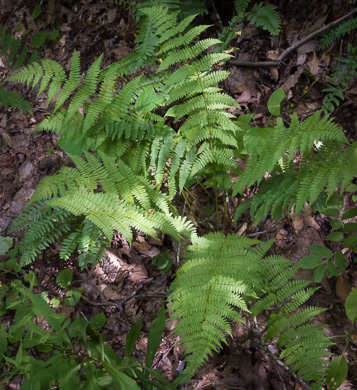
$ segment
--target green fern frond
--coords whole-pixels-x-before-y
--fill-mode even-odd
[[[74,50],[70,67],[69,75],[67,79],[56,100],[56,105],[54,111],[55,113],[71,95],[74,91],[79,85],[81,80],[80,65],[80,60],[78,52]]]
[[[343,22],[341,23],[334,29],[327,34],[324,34],[321,38],[319,43],[318,50],[324,50],[326,49],[339,39],[352,31],[352,30],[357,28],[357,18],[355,18]]]
[[[237,13],[238,18],[241,19],[245,13],[247,9],[250,2],[250,0],[234,0],[235,9]]]
[[[0,86],[0,103],[4,104],[6,111],[8,107],[8,106],[15,107],[21,110],[25,110],[31,114],[32,115],[33,115],[31,106],[29,102],[23,99],[21,95],[15,92],[11,91],[6,91],[3,85],[1,83]]]
[[[83,104],[89,97],[95,93],[97,89],[100,69],[100,65],[102,60],[102,54],[91,66],[88,71],[86,78],[85,78],[83,86],[80,87],[77,93],[73,98],[68,108],[67,115],[66,113],[65,123],[69,121]]]
[[[0,57],[4,56],[9,50],[9,53],[6,60],[6,64],[10,64],[13,63],[11,67],[13,71],[17,69],[24,64],[27,56],[28,50],[29,50],[27,46],[22,44],[21,39],[15,38],[3,28],[1,26],[0,31],[0,46],[1,50],[0,53]],[[35,55],[27,61],[31,62],[35,60]],[[34,54],[38,54],[35,51]],[[21,46],[22,48],[20,52]]]
[[[176,330],[186,351],[187,368],[174,383],[178,384],[190,377],[200,365],[204,363],[210,354],[226,342],[226,336],[231,334],[230,321],[241,321],[241,316],[234,308],[249,314],[257,315],[271,307],[276,307],[277,312],[272,315],[269,321],[266,340],[280,335],[279,345],[283,350],[281,358],[287,358],[287,364],[293,364],[293,369],[306,380],[315,380],[316,387],[323,382],[325,364],[322,358],[329,353],[324,350],[332,343],[321,331],[322,327],[311,325],[309,321],[324,310],[317,308],[299,308],[310,297],[315,290],[306,288],[309,282],[303,281],[290,281],[297,268],[290,260],[277,256],[262,257],[272,244],[272,241],[259,245],[255,248],[250,248],[260,241],[232,235],[225,237],[221,234],[215,233],[198,238],[193,238],[191,246],[187,248],[186,261],[180,269],[175,280],[171,286],[171,294],[169,298],[172,302],[170,309],[173,313],[171,318],[179,320]],[[313,369],[317,369],[316,376],[311,375]],[[313,360],[310,371],[306,366]],[[301,342],[294,343],[295,335]],[[311,343],[315,336],[317,344]],[[249,302],[256,301],[250,308]]]
[[[68,260],[77,248],[79,253],[78,259],[79,265],[81,269],[85,268],[88,264],[92,264],[94,266],[101,261],[104,256],[104,253],[109,244],[109,242],[103,235],[99,228],[85,218],[77,229],[72,231],[62,242],[59,255],[61,259]]]
[[[159,71],[165,70],[170,66],[179,62],[185,62],[196,57],[204,51],[210,47],[220,43],[220,41],[216,39],[210,38],[206,39],[198,42],[191,47],[185,48],[180,50],[176,50],[172,55],[167,57],[162,63],[159,68]]]
[[[312,116],[308,118],[299,125],[296,113],[294,113],[291,120],[291,124],[290,128],[286,129],[281,120],[278,119],[276,128],[272,131],[271,136],[267,138],[267,143],[264,147],[274,151],[273,154],[261,154],[259,150],[253,151],[249,158],[247,167],[240,179],[234,186],[234,193],[240,192],[245,186],[249,188],[255,181],[259,184],[266,173],[271,173],[277,166],[280,159],[284,157],[285,153],[289,151],[289,159],[292,160],[299,149],[302,154],[308,154],[313,153],[313,148],[316,142],[321,141],[321,142],[334,141],[341,143],[347,141],[342,129],[334,124],[332,119],[327,116],[321,119],[321,112],[317,112]],[[259,134],[257,131],[255,137],[259,138]]]
[[[64,210],[58,209],[53,209],[43,202],[39,202],[35,204],[26,206],[25,210],[14,220],[11,226],[10,232],[20,231],[26,229],[25,237],[21,242],[19,246],[21,256],[20,257],[20,265],[23,267],[33,262],[36,258],[38,254],[60,238],[63,235],[70,231],[74,222],[73,216]]]
[[[281,28],[281,23],[279,15],[269,6],[263,6],[263,2],[258,4],[254,4],[252,11],[246,13],[247,19],[251,22],[249,23],[255,24],[259,27],[261,27],[266,30],[269,31],[271,35],[279,35]]]

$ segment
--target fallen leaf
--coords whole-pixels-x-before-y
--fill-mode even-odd
[[[347,298],[348,297],[351,290],[351,284],[350,284],[348,276],[344,274],[342,274],[337,278],[336,285],[336,293],[339,298],[344,302]]]
[[[316,76],[317,74],[321,72],[320,66],[320,61],[317,56],[315,52],[314,52],[312,57],[307,63],[307,65],[312,75]]]

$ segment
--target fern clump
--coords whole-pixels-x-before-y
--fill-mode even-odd
[[[191,236],[194,230],[190,223],[170,213],[167,195],[162,194],[154,190],[150,184],[137,175],[123,162],[119,160],[115,161],[101,153],[101,161],[87,152],[85,160],[77,156],[71,156],[78,168],[64,168],[55,175],[41,180],[26,209],[14,222],[11,231],[27,229],[25,238],[21,245],[22,254],[20,261],[21,266],[27,265],[33,261],[38,253],[60,238],[64,238],[60,255],[62,259],[67,259],[78,246],[80,252],[85,253],[81,259],[81,265],[85,266],[89,262],[95,263],[101,260],[103,249],[112,239],[114,231],[119,231],[130,244],[133,238],[132,227],[156,238],[156,229],[171,235],[180,241],[181,236]],[[61,224],[61,228],[56,228],[57,224]]]
[[[292,116],[290,125],[287,129],[279,117],[275,127],[265,129],[264,137],[261,136],[263,130],[256,128],[248,128],[243,139],[249,153],[249,157],[246,169],[237,182],[233,185],[234,193],[242,192],[244,188],[257,183],[260,187],[258,194],[253,198],[241,204],[236,210],[235,221],[239,218],[242,213],[250,207],[252,218],[258,223],[267,216],[270,211],[273,217],[278,219],[294,206],[296,215],[301,211],[307,201],[311,204],[315,202],[321,193],[325,193],[325,189],[327,185],[326,196],[330,197],[335,191],[337,186],[341,185],[341,192],[346,188],[353,178],[353,157],[356,146],[353,144],[349,144],[341,128],[335,124],[329,116],[321,117],[321,111],[316,113],[300,123],[295,112]],[[292,161],[297,151],[300,155],[300,162],[298,166]],[[264,150],[272,150],[273,154],[264,153]],[[267,172],[271,176],[266,179],[263,179]],[[350,165],[352,169],[347,169]]]
[[[322,191],[331,195],[340,182],[342,190],[351,178],[351,163],[355,146],[349,145],[340,162],[331,165],[347,143],[346,137],[328,116],[322,117],[320,112],[300,123],[295,113],[288,128],[279,118],[273,126],[262,129],[253,128],[243,119],[238,121],[227,109],[239,106],[234,99],[224,94],[217,85],[228,77],[228,72],[217,66],[231,57],[224,52],[207,54],[207,50],[220,44],[219,40],[211,38],[200,40],[199,36],[210,26],[192,26],[194,15],[185,16],[153,3],[153,7],[138,7],[139,30],[135,52],[101,71],[101,56],[92,64],[86,75],[81,77],[80,55],[74,51],[69,72],[56,62],[47,59],[27,66],[8,79],[39,88],[39,94],[48,90],[48,102],[53,104],[55,112],[38,125],[37,131],[50,130],[60,135],[59,145],[69,154],[75,166],[62,168],[56,175],[42,179],[23,214],[16,219],[11,230],[27,230],[21,248],[20,262],[22,267],[34,261],[38,253],[57,240],[62,241],[60,257],[66,261],[77,249],[81,267],[98,262],[116,230],[131,244],[136,229],[155,238],[160,231],[178,240],[184,239],[189,242],[186,262],[180,269],[171,289],[173,318],[179,319],[177,330],[187,351],[187,369],[175,380],[177,384],[192,376],[212,352],[217,350],[231,332],[230,321],[244,321],[247,316],[259,315],[270,307],[278,308],[276,315],[271,316],[266,335],[266,339],[278,337],[282,355],[298,374],[321,387],[324,375],[323,361],[329,341],[311,321],[321,310],[317,308],[300,309],[315,290],[307,288],[308,283],[290,281],[297,269],[289,260],[275,256],[265,256],[273,242],[262,244],[257,240],[214,233],[199,238],[192,223],[177,212],[172,203],[175,195],[199,180],[215,187],[218,213],[218,189],[243,192],[246,187],[258,184],[261,188],[256,196],[238,207],[236,216],[251,206],[251,214],[258,222],[270,212],[277,218],[294,205],[297,214],[308,200],[313,203]],[[255,5],[248,18],[275,33],[279,32],[280,22],[270,8]],[[150,76],[136,75],[134,71],[148,64],[155,64],[158,59],[161,65]],[[243,173],[238,166],[237,158],[247,158],[248,163]],[[243,13],[249,2],[237,1]],[[305,364],[311,355],[315,360],[309,367]],[[117,91],[117,79],[122,81],[123,87]],[[232,174],[240,177],[233,185],[231,178]],[[293,161],[296,155],[301,157],[298,165]],[[317,346],[310,343],[314,336],[318,341]]]
[[[330,354],[325,350],[331,343],[328,337],[321,332],[322,326],[314,324],[311,320],[325,309],[310,307],[300,309],[316,290],[307,287],[310,282],[290,280],[297,270],[297,266],[287,259],[279,256],[264,256],[274,241],[261,244],[258,240],[235,236],[224,236],[218,233],[213,233],[193,240],[186,256],[186,262],[180,269],[175,280],[171,286],[171,294],[169,299],[173,302],[169,310],[173,312],[171,318],[179,320],[176,330],[186,351],[187,369],[174,381],[177,384],[192,376],[199,366],[203,364],[211,353],[226,342],[226,336],[231,334],[230,320],[243,322],[243,317],[251,315],[257,316],[271,307],[276,307],[269,321],[265,337],[268,341],[278,336],[278,346],[283,349],[279,358],[286,359],[286,364],[292,364],[293,369],[306,381],[315,381],[312,388],[319,389],[323,384],[326,365],[323,357]]]

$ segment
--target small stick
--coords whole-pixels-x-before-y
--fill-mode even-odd
[[[255,67],[253,68],[271,67],[278,66],[283,60],[287,56],[293,51],[297,49],[312,39],[333,27],[349,17],[357,13],[357,7],[355,9],[340,18],[321,28],[315,31],[283,51],[279,56],[277,60],[273,61],[261,61],[255,62],[245,61],[241,61],[233,59],[228,61],[228,64],[243,67]]]

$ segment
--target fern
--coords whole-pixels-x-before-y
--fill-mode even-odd
[[[66,260],[78,246],[78,251],[82,253],[80,257],[80,264],[82,268],[89,262],[98,262],[107,242],[106,239],[111,240],[114,231],[119,231],[128,242],[132,242],[132,227],[156,238],[156,228],[180,240],[181,235],[189,236],[193,234],[192,225],[171,215],[169,208],[167,196],[153,189],[150,182],[137,175],[124,162],[119,160],[115,163],[112,159],[101,153],[102,162],[90,154],[86,154],[86,160],[76,156],[72,156],[77,168],[64,168],[52,177],[46,177],[42,179],[29,204],[28,208],[13,222],[12,231],[27,229],[23,245],[23,253],[21,257],[21,266],[26,265],[33,261],[37,254],[62,236],[66,236],[63,242],[60,257]],[[56,223],[62,223],[61,229],[56,229]],[[97,192],[100,188],[103,192]]]
[[[12,71],[17,69],[24,64],[29,50],[27,46],[22,44],[21,39],[15,38],[3,28],[1,26],[0,31],[0,46],[1,50],[0,53],[0,57],[4,56],[9,50],[9,53],[7,57],[6,64],[12,64]],[[37,53],[35,50],[27,61],[29,63],[35,61],[37,57]]]
[[[65,167],[55,175],[41,180],[24,214],[14,221],[13,229],[27,229],[22,247],[21,265],[29,264],[41,250],[59,238],[62,242],[60,257],[66,260],[77,250],[81,267],[98,262],[114,232],[118,231],[131,244],[134,228],[154,237],[161,231],[179,240],[185,237],[192,243],[188,250],[187,259],[171,288],[173,317],[180,319],[177,329],[187,351],[188,366],[184,374],[177,379],[177,383],[191,376],[213,351],[217,350],[230,332],[230,321],[242,321],[243,315],[258,314],[270,307],[277,307],[278,314],[271,317],[266,337],[278,337],[283,359],[307,380],[314,380],[317,386],[322,385],[324,366],[321,360],[329,343],[325,336],[317,335],[318,345],[313,347],[311,341],[320,329],[309,322],[321,309],[300,309],[315,290],[307,289],[307,282],[291,282],[296,269],[287,259],[271,256],[264,258],[272,243],[259,244],[258,240],[213,234],[199,238],[192,224],[173,209],[171,202],[177,192],[203,177],[206,184],[227,190],[232,187],[228,171],[241,177],[233,186],[235,193],[257,183],[261,185],[257,196],[238,207],[239,212],[251,207],[252,215],[262,219],[270,210],[275,217],[294,205],[297,213],[307,200],[314,201],[322,190],[329,197],[340,182],[342,190],[352,176],[356,145],[348,145],[341,161],[332,167],[332,160],[343,150],[347,140],[340,128],[327,116],[318,113],[302,122],[294,114],[287,129],[279,118],[274,128],[260,129],[252,128],[243,120],[237,121],[226,109],[238,105],[235,100],[223,94],[218,84],[228,76],[228,72],[217,70],[216,65],[229,59],[226,53],[205,54],[207,49],[220,43],[214,39],[199,40],[199,36],[208,26],[191,27],[194,16],[181,17],[179,12],[156,6],[138,8],[139,31],[136,50],[125,59],[111,65],[104,71],[100,70],[101,56],[96,60],[82,80],[79,56],[74,52],[69,72],[64,71],[60,65],[47,60],[27,66],[10,79],[33,86],[40,85],[40,92],[48,90],[49,100],[55,103],[55,112],[38,125],[38,130],[54,131],[61,135],[60,143],[72,158],[76,168]],[[161,64],[152,76],[133,76],[133,72],[147,64],[155,64],[157,59]],[[246,171],[241,172],[235,160],[247,151],[249,155]],[[123,78],[124,87],[116,91],[116,79]],[[264,16],[267,11],[259,5],[253,12]],[[309,355],[316,359],[308,368],[305,364]],[[292,161],[298,152],[301,158],[298,166]],[[301,344],[289,335],[297,333]],[[318,151],[315,146],[319,140],[323,144]],[[62,229],[56,229],[56,222],[62,222]],[[265,180],[266,171],[272,176]],[[241,2],[243,9],[249,2]]]
[[[250,2],[250,0],[235,0],[234,3],[238,18],[241,19],[245,13],[247,9]]]
[[[326,349],[331,343],[328,337],[321,332],[322,327],[309,322],[324,309],[309,307],[300,310],[301,305],[308,300],[315,290],[307,288],[308,281],[290,281],[297,269],[292,262],[284,258],[275,256],[262,257],[274,241],[270,241],[254,248],[259,241],[237,236],[226,236],[216,233],[194,239],[186,255],[186,262],[180,269],[176,278],[172,285],[169,299],[173,302],[169,310],[173,312],[171,318],[179,320],[176,330],[186,351],[187,369],[174,381],[176,385],[190,377],[207,359],[210,354],[226,342],[226,335],[231,335],[230,321],[243,322],[241,314],[256,316],[272,306],[277,308],[277,312],[272,314],[268,324],[266,341],[278,336],[278,346],[282,348],[281,359],[286,359],[286,364],[293,364],[293,369],[307,381],[315,381],[312,388],[317,389],[323,386],[325,362],[322,358],[328,355]]]
[[[251,147],[249,160],[245,171],[233,186],[235,193],[242,191],[244,187],[248,187],[257,182],[260,186],[259,193],[246,205],[241,206],[236,210],[235,221],[247,208],[251,207],[251,214],[257,223],[265,218],[271,209],[274,218],[279,218],[290,208],[295,204],[295,216],[299,213],[307,201],[313,203],[324,190],[325,186],[328,186],[327,195],[331,196],[338,184],[342,183],[341,192],[346,188],[353,176],[353,170],[343,170],[352,163],[355,146],[350,144],[341,157],[341,152],[344,148],[342,144],[348,142],[342,131],[327,115],[321,119],[321,112],[318,112],[299,124],[296,114],[292,115],[290,127],[286,129],[282,121],[278,118],[276,127],[270,130],[270,136],[266,138],[262,149],[255,146]],[[249,134],[249,145],[257,144],[260,134],[259,129],[250,128],[245,134]],[[291,162],[298,150],[301,156],[301,162],[298,168]],[[314,147],[319,140],[323,145],[316,153]],[[261,150],[274,150],[273,154],[266,154]],[[266,173],[272,174],[270,178],[262,180]],[[284,163],[282,170],[280,163]]]
[[[279,35],[281,28],[281,22],[279,16],[271,7],[267,6],[263,6],[263,3],[253,5],[252,11],[246,13],[247,18],[251,24],[255,24],[259,27],[261,27],[266,30],[270,32],[271,35]]]
[[[1,83],[0,85],[0,102],[4,105],[6,110],[9,105],[13,107],[15,107],[21,110],[25,110],[31,114],[33,116],[32,109],[29,102],[23,99],[20,94],[17,93],[12,91],[6,91],[3,85]]]
[[[350,33],[352,30],[357,28],[357,18],[355,18],[347,21],[345,21],[341,23],[334,29],[327,34],[324,34],[321,38],[319,43],[318,50],[324,50],[331,46],[331,45],[339,39]]]
[[[335,66],[329,76],[329,81],[332,86],[323,90],[323,92],[328,92],[323,101],[322,107],[325,111],[330,112],[334,111],[335,107],[339,106],[340,100],[344,100],[343,89],[348,88],[349,83],[353,81],[353,76],[357,74],[357,47],[354,47],[349,43],[346,57],[337,57],[337,60],[341,63]]]
[[[12,64],[12,70],[18,69],[24,62],[26,58],[28,52],[28,48],[26,45],[22,45],[21,39],[15,39],[11,34],[6,32],[4,28],[0,28],[0,57],[8,53],[8,55],[5,64]],[[32,116],[32,110],[30,105],[27,101],[23,99],[21,95],[16,92],[6,90],[2,83],[0,83],[0,101],[5,107],[6,110],[9,105],[15,107],[21,110],[27,110]],[[33,61],[34,57],[32,56],[29,61]]]

